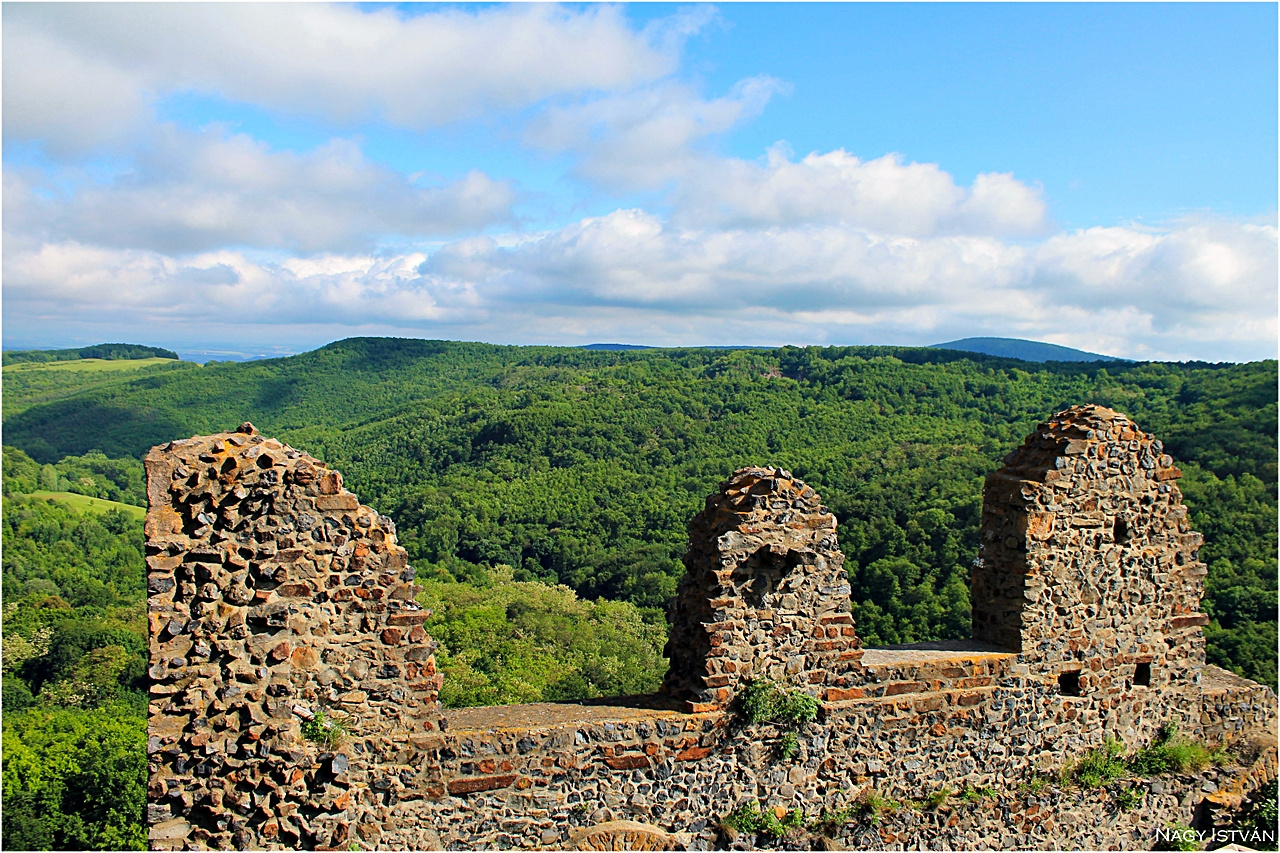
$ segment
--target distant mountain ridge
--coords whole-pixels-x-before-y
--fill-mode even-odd
[[[1034,362],[1059,361],[1064,362],[1129,361],[1118,357],[1094,353],[1054,344],[1020,339],[993,337],[972,337],[949,342],[930,345],[930,348],[958,350]]]

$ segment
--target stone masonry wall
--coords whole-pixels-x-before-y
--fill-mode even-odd
[[[664,693],[685,701],[689,710],[708,710],[729,705],[739,684],[750,679],[800,680],[817,696],[822,688],[844,686],[861,656],[849,604],[850,590],[836,538],[836,521],[812,489],[783,469],[746,468],[733,473],[690,524],[690,548],[685,557],[686,573],[680,584],[671,617],[670,638],[664,654],[672,661],[663,686]]]
[[[395,757],[387,741],[361,754],[319,753],[299,731],[319,713],[368,735],[387,733],[391,741],[438,730],[440,715],[432,643],[421,627],[427,615],[414,600],[411,572],[390,520],[360,505],[337,474],[307,455],[260,435],[247,423],[237,431],[157,446],[145,459],[150,507],[146,522],[152,688],[149,715],[149,818],[153,848],[341,845],[347,823],[358,824],[366,806],[350,790]]]
[[[1275,694],[1209,666],[1200,688],[1136,692],[1120,710],[1091,697],[1064,697],[1039,680],[1009,676],[1012,655],[969,664],[986,686],[956,687],[965,677],[931,680],[914,671],[910,682],[891,681],[889,670],[876,672],[884,679],[867,698],[826,704],[818,720],[800,729],[796,754],[788,761],[778,753],[785,730],[773,725],[746,726],[731,711],[689,713],[633,708],[549,705],[512,706],[496,719],[491,708],[450,711],[447,731],[431,737],[415,760],[425,775],[391,791],[382,845],[432,849],[559,848],[569,844],[580,830],[618,819],[642,822],[671,836],[671,849],[718,847],[717,820],[744,803],[803,810],[808,816],[852,805],[869,791],[891,798],[921,798],[942,788],[990,787],[1009,800],[1040,771],[1057,769],[1112,736],[1133,748],[1147,744],[1161,724],[1174,721],[1187,735],[1236,744],[1275,725]],[[1026,833],[1025,846],[1049,850],[1088,847],[1081,822],[1064,815],[1057,827],[1036,821],[1001,824],[997,813],[980,825],[988,834],[959,845],[988,850],[999,835]],[[1183,790],[1177,799],[1163,801],[1140,849],[1151,849],[1156,828],[1190,817],[1206,792]],[[965,842],[964,833],[949,835],[945,826],[924,825],[885,846],[947,847],[946,837]],[[1106,799],[1094,793],[1088,808],[1104,813]],[[1197,794],[1182,807],[1186,794]]]
[[[1080,406],[1063,411],[1037,429],[985,482],[980,561],[972,576],[973,628],[975,637],[1018,652],[1034,670],[1055,678],[1063,672],[1077,672],[1081,691],[1116,690],[1136,679],[1153,685],[1185,677],[1188,671],[1205,663],[1202,627],[1209,619],[1198,611],[1207,567],[1197,558],[1202,536],[1189,529],[1187,511],[1175,482],[1180,474],[1158,440],[1140,430],[1123,415],[1101,406]]]
[[[494,848],[701,849],[737,842],[717,829],[719,818],[746,802],[808,813],[850,805],[869,792],[906,799],[950,788],[989,786],[997,795],[967,811],[897,815],[877,829],[851,825],[837,832],[844,843],[901,848],[1153,846],[1143,831],[1190,818],[1211,789],[1240,793],[1275,776],[1274,738],[1213,779],[1152,781],[1139,810],[1145,824],[1106,815],[1104,801],[1053,790],[1030,798],[1018,791],[1037,772],[1058,768],[1111,737],[1138,749],[1168,722],[1190,736],[1225,745],[1255,744],[1276,725],[1273,691],[1201,662],[1198,624],[1175,622],[1196,613],[1200,592],[1196,545],[1168,475],[1144,491],[1129,491],[1152,441],[1116,413],[1087,407],[1051,418],[987,485],[982,567],[975,573],[975,640],[863,650],[855,634],[834,521],[814,491],[778,468],[737,471],[691,523],[687,573],[675,606],[664,695],[595,702],[438,710],[432,648],[391,523],[358,503],[322,464],[251,429],[157,447],[147,458],[151,508],[147,524],[152,646],[150,821],[153,847],[490,849]],[[797,729],[744,723],[731,702],[744,680],[764,676],[787,683],[822,700],[818,719]],[[345,721],[346,735],[330,750],[300,735],[303,720],[321,710]],[[1078,680],[1064,687],[1057,675],[1079,664]],[[1138,662],[1153,667],[1149,685],[1136,678]]]

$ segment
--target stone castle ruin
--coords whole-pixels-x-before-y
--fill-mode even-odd
[[[1175,482],[1179,474],[1159,443],[1113,410],[1084,405],[1066,410],[1040,426],[985,484],[980,560],[973,575],[973,640],[864,650],[856,634],[834,518],[812,489],[780,468],[747,468],[734,473],[691,522],[686,572],[671,613],[670,668],[658,697],[441,711],[437,696],[441,683],[405,556],[390,520],[361,505],[325,464],[244,426],[235,432],[168,443],[148,454],[147,551],[152,684],[149,718],[149,821],[152,848],[476,848],[705,849],[723,842],[716,821],[746,801],[807,812],[847,807],[871,790],[892,797],[969,785],[1009,793],[1002,806],[920,825],[899,836],[882,827],[872,846],[1061,848],[1152,845],[1152,828],[1190,819],[1209,787],[1153,786],[1130,819],[1110,820],[1097,802],[1060,812],[1014,794],[1019,784],[1115,737],[1135,749],[1172,722],[1188,735],[1217,744],[1249,745],[1252,765],[1210,797],[1235,796],[1275,777],[1275,694],[1204,662],[1203,615],[1198,612],[1205,571]],[[818,719],[794,731],[794,756],[778,757],[779,726],[745,724],[733,700],[746,683],[762,677],[793,686],[822,702]]]
[[[849,671],[858,668],[862,654],[850,612],[849,587],[836,537],[836,521],[812,489],[782,469],[746,468],[737,472],[690,523],[690,547],[685,559],[687,572],[680,584],[671,617],[670,638],[665,652],[671,663],[663,685],[664,692],[682,700],[688,711],[706,711],[727,706],[740,683],[756,678],[790,681],[803,675],[807,686],[844,685]]]
[[[1096,405],[1066,410],[1042,426],[1005,459],[1005,467],[986,478],[981,536],[981,562],[972,576],[973,628],[975,637],[1021,653],[1038,673],[1055,677],[1081,691],[1122,691],[1127,687],[1175,682],[1205,664],[1204,615],[1198,612],[1207,568],[1197,557],[1204,537],[1190,530],[1187,514],[1175,482],[1181,475],[1159,440],[1142,432],[1124,416]]]

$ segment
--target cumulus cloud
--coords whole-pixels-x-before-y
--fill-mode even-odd
[[[38,173],[5,170],[5,210],[26,234],[37,234],[46,240],[181,253],[235,246],[284,249],[307,252],[351,250],[371,246],[388,236],[430,237],[451,236],[511,220],[511,206],[517,197],[514,187],[475,170],[452,183],[423,187],[402,175],[366,160],[356,143],[338,138],[310,152],[273,151],[265,144],[242,134],[227,135],[215,128],[196,134],[163,125],[134,166],[110,181],[79,180],[69,192],[43,183]],[[67,185],[67,172],[59,183]]]
[[[10,140],[34,141],[52,161],[24,152],[4,169],[4,320],[38,336],[41,323],[119,330],[196,330],[204,338],[243,339],[256,326],[277,338],[295,328],[325,329],[324,334],[393,333],[552,343],[613,339],[650,343],[918,343],[982,334],[1028,337],[1135,358],[1258,358],[1276,355],[1277,227],[1202,217],[1151,228],[1122,226],[1055,233],[1039,186],[1002,171],[983,172],[965,187],[938,164],[913,162],[894,153],[868,160],[841,149],[795,157],[782,142],[754,161],[719,155],[718,139],[756,116],[788,86],[769,76],[748,77],[720,96],[708,96],[676,75],[683,41],[715,16],[709,6],[692,7],[637,31],[615,6],[429,7],[425,14],[306,4],[16,4],[4,6],[4,130]],[[155,121],[155,103],[176,92],[197,92],[341,125],[370,121],[418,131],[458,119],[524,123],[519,141],[543,153],[567,155],[572,175],[608,192],[638,192],[660,210],[628,209],[551,226],[541,233],[497,232],[523,197],[515,184],[476,170],[430,184],[367,159],[356,140],[339,137],[309,150],[285,151],[220,126],[189,131]],[[219,326],[228,304],[237,305],[234,324]]]
[[[865,161],[841,149],[793,160],[785,143],[775,144],[759,162],[720,156],[703,143],[759,115],[772,97],[787,90],[786,84],[764,75],[741,81],[724,97],[706,99],[688,86],[671,81],[546,110],[532,120],[524,133],[526,142],[547,151],[570,152],[578,158],[573,174],[612,191],[664,190],[676,221],[689,227],[791,227],[810,224],[836,224],[880,232],[922,237],[943,234],[975,234],[1003,237],[1045,236],[1050,227],[1041,189],[1001,172],[980,173],[969,188],[960,186],[939,164],[907,162],[896,153]]]
[[[409,18],[391,9],[364,11],[349,5],[229,3],[184,4],[7,4],[4,9],[4,132],[12,138],[39,139],[55,152],[75,152],[127,135],[146,115],[155,97],[178,91],[206,92],[292,114],[303,114],[345,124],[375,119],[419,129],[497,109],[521,108],[554,95],[630,89],[674,71],[682,39],[706,22],[707,14],[685,14],[638,32],[630,28],[620,7],[599,5],[576,9],[548,5],[518,4],[468,11],[446,7]]]
[[[103,58],[78,50],[57,38],[13,23],[17,6],[11,4],[3,8],[3,131],[12,139],[38,140],[54,155],[68,155],[112,143],[129,135],[150,117],[150,104],[140,76]]]
[[[787,90],[786,84],[764,75],[742,80],[724,97],[707,99],[685,84],[669,81],[579,103],[549,108],[531,122],[524,135],[528,143],[549,151],[572,151],[582,158],[574,171],[580,176],[612,188],[626,190],[655,188],[675,178],[686,178],[699,167],[703,158],[697,155],[697,144],[709,136],[722,134],[750,118],[756,117],[774,95]]]
[[[6,310],[31,317],[72,303],[84,317],[134,314],[207,327],[227,303],[252,308],[237,312],[237,321],[265,324],[296,323],[413,334],[529,342],[618,339],[657,344],[724,343],[926,343],[974,334],[1018,335],[1134,358],[1261,358],[1274,356],[1276,333],[1276,227],[1220,221],[1186,221],[1159,232],[1132,228],[1072,231],[1031,247],[976,235],[903,236],[830,225],[791,228],[695,230],[636,209],[588,219],[540,235],[507,238],[473,237],[447,244],[430,255],[320,255],[271,264],[235,253],[217,252],[179,258],[134,250],[107,250],[65,242],[5,256]]]
[[[1140,310],[1143,334],[1132,354],[1141,358],[1147,353],[1197,352],[1212,360],[1212,351],[1237,353],[1250,348],[1254,358],[1275,356],[1278,305],[1277,290],[1277,229],[1274,225],[1189,218],[1164,231],[1127,227],[1095,228],[1057,235],[1036,247],[1030,284],[1045,294],[1048,303],[1093,307],[1097,313],[1120,316]],[[1125,339],[1124,324],[1109,331],[1116,346]],[[1162,338],[1160,347],[1148,342]]]
[[[970,188],[962,188],[935,163],[905,163],[897,153],[865,161],[843,150],[810,154],[796,163],[783,145],[773,146],[763,163],[727,158],[707,159],[690,169],[673,196],[680,221],[691,224],[743,227],[830,223],[912,236],[943,234],[983,234],[995,236],[1025,236],[1043,233],[1046,228],[1046,208],[1039,189],[1018,181],[1011,174],[980,173]]]
[[[648,306],[670,311],[701,310],[716,313],[765,306],[782,311],[810,310],[814,308],[905,306],[946,296],[949,292],[1005,282],[1024,252],[984,238],[956,238],[927,241],[829,226],[767,230],[695,230],[668,226],[657,216],[636,209],[579,222],[517,246],[480,253],[470,246],[459,266],[453,246],[446,246],[424,265],[425,271],[445,277],[481,273],[504,298],[515,301],[551,300],[639,307]]]
[[[142,250],[103,248],[65,242],[40,246],[38,250],[5,257],[5,312],[34,318],[55,314],[63,321],[129,325],[180,336],[188,328],[216,329],[223,324],[268,326],[321,323],[352,327],[367,323],[438,324],[477,319],[473,286],[421,276],[416,270],[426,256],[413,254],[391,257],[367,256],[322,256],[270,264],[231,250],[205,253],[180,258]]]

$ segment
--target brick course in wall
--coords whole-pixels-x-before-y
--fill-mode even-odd
[[[1151,789],[1137,817],[1097,829],[1104,805],[1060,790],[1028,799],[1018,785],[1114,737],[1136,749],[1168,722],[1215,744],[1253,741],[1276,724],[1276,698],[1269,689],[1205,664],[1197,615],[1203,574],[1168,463],[1156,441],[1110,410],[1082,406],[1051,418],[986,483],[982,565],[975,573],[975,623],[980,639],[863,650],[855,634],[834,520],[811,489],[781,469],[742,469],[729,479],[690,525],[691,541],[667,650],[672,662],[662,695],[579,703],[440,710],[435,697],[440,683],[393,524],[358,502],[320,462],[242,427],[242,431],[166,444],[149,454],[148,556],[152,642],[149,814],[153,847],[473,849],[498,847],[705,848],[733,841],[717,830],[718,819],[746,801],[816,812],[849,805],[869,790],[901,799],[966,785],[993,787],[998,796],[973,809],[918,816],[902,813],[875,830],[878,846],[1001,847],[1152,846],[1142,831],[1189,818],[1211,787],[1241,791],[1274,777],[1274,739],[1229,783],[1174,780]],[[797,729],[793,756],[782,757],[783,727],[744,724],[731,701],[747,678],[785,681],[823,701],[818,719]],[[319,710],[344,721],[348,733],[333,750],[302,737],[302,725]],[[846,843],[872,843],[865,828],[840,829]],[[1134,677],[1137,662],[1151,665],[1150,684]],[[1078,671],[1069,691],[1058,678]]]

